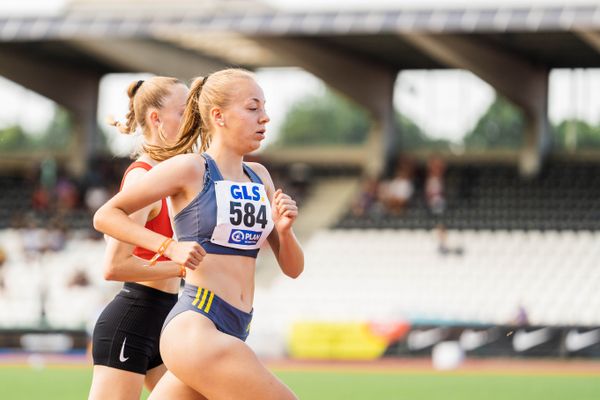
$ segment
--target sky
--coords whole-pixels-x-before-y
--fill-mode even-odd
[[[396,108],[412,119],[431,136],[459,141],[463,134],[471,129],[493,100],[495,95],[492,88],[467,71],[403,71],[397,80],[394,100]],[[595,124],[600,123],[600,70],[554,70],[550,77],[549,117],[553,124],[574,116]],[[303,96],[322,93],[325,89],[324,83],[314,76],[296,67],[257,70],[257,80],[264,90],[271,121],[268,128],[266,144],[275,139],[291,105]],[[41,132],[52,118],[55,106],[51,101],[0,77],[0,128],[19,122],[28,132]],[[110,74],[101,80],[98,116],[99,121],[102,125],[109,115],[122,120],[127,110],[126,86],[132,81],[148,75],[132,74]],[[65,0],[21,0],[17,2],[0,1],[0,14],[52,12],[63,4]],[[383,0],[372,0],[368,3],[371,8],[386,7],[400,3],[406,6],[428,5],[445,6],[466,3],[460,0],[405,0],[401,1]],[[335,3],[316,0],[265,0],[273,5],[288,9],[305,8],[326,8]],[[134,140],[119,134],[109,128],[111,149],[118,154],[127,154]],[[363,7],[365,1],[355,0],[345,0],[344,5],[350,8]],[[529,4],[549,4],[566,3],[557,0],[529,0]],[[470,5],[494,4],[488,0],[469,0]],[[524,2],[508,0],[507,4]],[[341,3],[335,2],[336,8]]]

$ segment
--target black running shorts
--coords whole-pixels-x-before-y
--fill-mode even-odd
[[[92,351],[94,365],[102,365],[122,370],[143,374],[163,363],[159,351],[159,341],[161,329],[166,317],[177,301],[177,294],[168,293],[142,285],[127,282],[114,299],[108,304],[99,317],[94,328],[92,340]]]

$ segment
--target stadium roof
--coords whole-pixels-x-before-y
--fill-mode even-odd
[[[403,40],[403,35],[420,34],[466,36],[483,44],[517,56],[536,65],[549,68],[572,67],[600,67],[600,3],[566,5],[506,6],[427,8],[394,8],[366,11],[348,10],[286,11],[273,9],[254,1],[232,0],[217,3],[211,1],[195,2],[187,1],[166,2],[76,2],[54,15],[0,16],[0,43],[18,48],[24,45],[60,55],[61,51],[51,43],[72,41],[141,40],[157,43],[218,60],[223,63],[253,67],[287,65],[285,59],[261,46],[257,41],[272,38],[286,38],[303,41],[370,59],[397,69],[447,68]],[[62,52],[85,60],[89,55],[79,48],[71,51],[63,48]],[[89,60],[101,64],[103,60]]]

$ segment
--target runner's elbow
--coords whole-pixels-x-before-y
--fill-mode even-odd
[[[103,225],[104,219],[104,211],[102,206],[101,208],[97,210],[94,214],[93,219],[93,228],[100,232],[105,233],[103,229],[104,223]]]
[[[123,272],[126,271],[127,265],[124,261],[119,262],[118,260],[113,258],[114,259],[107,260],[104,266],[103,275],[104,279],[108,281],[122,281],[126,280],[127,276],[124,276]]]
[[[293,269],[285,271],[285,275],[286,275],[291,278],[294,279],[298,278],[302,273],[304,269],[304,267],[302,266],[300,266]]]
[[[106,265],[103,272],[103,276],[104,280],[109,281],[114,281],[118,280],[118,274],[117,269],[115,265],[111,263]]]

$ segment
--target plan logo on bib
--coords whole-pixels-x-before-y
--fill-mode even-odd
[[[249,230],[233,229],[231,232],[229,239],[229,243],[241,245],[253,245],[257,244],[263,232],[258,232]]]

